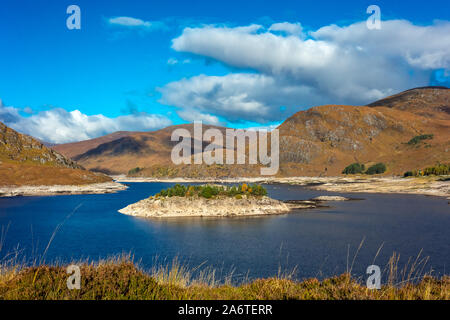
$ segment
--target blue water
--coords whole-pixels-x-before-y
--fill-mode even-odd
[[[235,279],[275,276],[280,268],[287,271],[297,267],[296,278],[331,276],[344,272],[352,262],[358,247],[364,238],[363,244],[353,264],[352,274],[363,277],[368,265],[372,264],[378,249],[383,246],[375,262],[383,268],[394,251],[400,254],[400,262],[403,266],[409,257],[416,257],[422,249],[421,257],[430,257],[425,271],[432,269],[435,275],[450,274],[450,206],[445,198],[411,195],[375,194],[340,194],[364,199],[359,201],[329,202],[330,208],[302,210],[290,214],[264,217],[240,218],[185,218],[165,220],[155,220],[132,217],[120,214],[117,210],[156,193],[161,189],[173,185],[168,183],[129,183],[129,189],[115,194],[0,198],[0,225],[3,229],[3,246],[0,252],[0,260],[7,254],[18,250],[28,261],[45,258],[45,262],[66,262],[83,259],[96,260],[123,253],[131,253],[144,269],[150,269],[156,258],[159,262],[170,261],[175,257],[192,267],[202,264],[214,267],[225,276],[233,270]],[[269,196],[283,200],[306,199],[325,194],[339,194],[312,190],[301,186],[268,185]],[[41,256],[56,228],[56,234],[45,256]]]

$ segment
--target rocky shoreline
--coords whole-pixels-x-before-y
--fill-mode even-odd
[[[222,197],[214,199],[207,199],[199,197],[173,197],[155,198],[153,197],[145,199],[119,210],[120,213],[133,216],[144,217],[162,218],[179,217],[220,217],[243,216],[269,215],[286,213],[292,210],[286,203],[264,196],[262,197],[256,197],[237,199],[233,197]]]
[[[106,182],[104,183],[100,183],[81,185],[56,185],[42,186],[44,185],[36,186],[4,186],[0,187],[0,197],[29,196],[38,196],[61,195],[93,194],[97,194],[114,193],[128,188],[127,186],[117,182]]]
[[[249,183],[270,184],[286,184],[307,186],[314,189],[342,193],[388,193],[411,194],[418,194],[445,197],[450,200],[450,181],[438,181],[436,177],[400,178],[402,177],[371,177],[363,176],[341,177],[289,177],[285,178],[273,177],[245,178],[213,179],[195,179],[175,178],[161,179],[142,177],[126,177],[125,175],[112,177],[119,182],[163,182],[186,183],[240,183],[245,182]]]

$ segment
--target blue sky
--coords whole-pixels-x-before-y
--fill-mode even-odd
[[[274,126],[297,111],[319,104],[333,103],[364,104],[391,93],[421,85],[449,85],[449,1],[443,1],[301,1],[80,1],[44,1],[2,0],[0,12],[0,120],[20,131],[50,142],[66,142],[92,138],[117,130],[153,130],[169,125],[201,120],[211,123],[239,127]],[[375,3],[381,8],[382,29],[368,31],[364,26],[367,18],[366,7]],[[81,8],[81,30],[68,30],[66,26],[66,8],[73,3]],[[386,84],[386,72],[395,73]]]

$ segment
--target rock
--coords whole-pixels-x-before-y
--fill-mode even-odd
[[[347,201],[351,199],[340,196],[319,196],[314,198],[311,200],[324,201]]]
[[[283,202],[265,196],[261,197],[255,197],[244,199],[237,199],[233,197],[222,197],[213,199],[209,199],[198,197],[179,197],[149,198],[130,205],[118,211],[121,213],[133,216],[165,218],[168,217],[194,217],[199,216],[218,217],[241,216],[252,216],[261,215],[280,214],[288,212],[292,210]]]

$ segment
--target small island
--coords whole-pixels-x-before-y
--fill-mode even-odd
[[[170,188],[161,191],[157,194],[121,209],[119,212],[125,214],[134,216],[162,218],[171,217],[217,217],[248,216],[282,214],[291,211],[292,206],[278,200],[273,199],[267,196],[267,191],[262,185],[248,185],[244,183],[236,186],[206,185],[186,186],[178,184]]]

